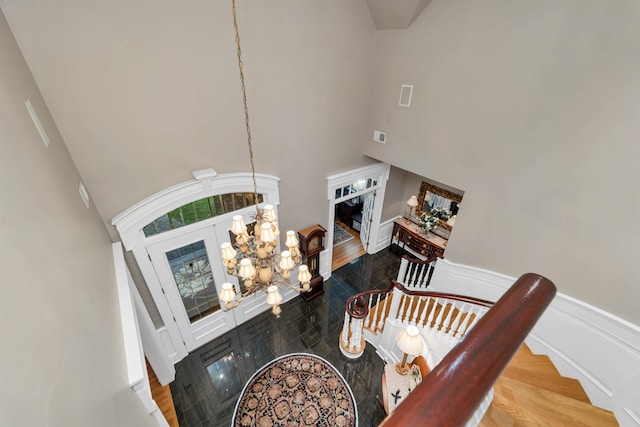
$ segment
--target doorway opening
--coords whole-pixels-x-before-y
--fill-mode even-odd
[[[373,254],[379,250],[378,233],[386,183],[388,179],[390,166],[384,163],[378,163],[372,165],[328,177],[329,215],[327,241],[333,243],[328,248],[328,256],[332,271],[348,263],[366,253]]]
[[[332,271],[343,266],[366,253],[365,249],[360,238],[360,232],[362,228],[362,217],[364,202],[367,195],[360,195],[353,198],[336,204],[334,210],[335,218],[333,240],[333,248]]]

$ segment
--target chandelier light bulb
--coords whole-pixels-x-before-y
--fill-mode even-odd
[[[299,266],[298,279],[301,283],[309,283],[311,279],[311,275],[308,269],[308,266],[304,265]]]
[[[260,238],[263,242],[268,243],[274,242],[276,239],[272,226],[270,223],[266,222],[261,224],[261,233]]]
[[[235,215],[234,217],[233,215],[233,220],[231,228],[232,233],[236,235],[238,235],[246,233],[247,229],[245,224],[241,215]]]
[[[299,243],[295,231],[292,230],[288,230],[286,234],[286,240],[285,245],[289,248],[297,247]]]
[[[273,305],[277,305],[281,303],[282,301],[282,296],[279,292],[277,287],[278,286],[272,285],[267,288],[267,301],[266,299],[267,304]]]
[[[247,280],[253,279],[256,273],[255,267],[253,265],[250,259],[245,258],[240,261],[240,265],[239,269],[238,274],[242,279]]]
[[[234,285],[228,282],[222,284],[222,289],[220,295],[220,300],[226,303],[227,302],[232,302],[235,297],[235,290]]]
[[[269,205],[265,205],[263,211],[262,216],[262,220],[264,221],[271,222],[276,221],[276,217],[275,212],[273,205],[267,204]]]
[[[283,251],[281,254],[280,264],[280,268],[284,270],[288,270],[292,269],[295,265],[295,264],[291,256],[291,255],[290,251]]]
[[[226,242],[221,245],[221,251],[222,257],[224,261],[229,261],[233,259],[235,259],[237,253],[235,249],[233,247],[230,242]]]

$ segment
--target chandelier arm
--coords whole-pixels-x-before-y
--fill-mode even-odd
[[[251,169],[254,191],[254,199],[258,216],[260,216],[260,211],[258,207],[258,198],[257,185],[255,173],[254,158],[252,147],[252,139],[249,121],[249,116],[247,99],[245,82],[243,69],[243,65],[241,57],[241,45],[238,27],[236,5],[236,0],[232,0],[232,8],[236,43],[237,47],[237,54],[243,101],[244,112],[245,116],[245,124],[247,135],[247,140],[249,151]]]

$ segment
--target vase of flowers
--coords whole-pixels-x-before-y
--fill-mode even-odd
[[[451,212],[443,209],[434,208],[431,211],[423,213],[419,218],[419,222],[423,229],[427,232],[435,228],[439,223],[440,219],[447,221],[451,216]]]

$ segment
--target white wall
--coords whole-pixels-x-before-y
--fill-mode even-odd
[[[447,249],[448,259],[514,276],[531,270],[553,279],[561,292],[640,324],[640,270],[636,266],[637,242],[640,231],[640,194],[637,190],[640,129],[640,3],[635,0],[602,1],[598,0],[487,0],[434,0],[406,31],[377,31],[377,65],[372,89],[374,110],[368,128],[388,132],[385,145],[362,139],[365,154],[465,191],[463,206]],[[397,106],[401,84],[414,84],[411,108]]]
[[[153,426],[153,421],[128,385],[117,299],[110,239],[95,208],[86,209],[78,193],[80,178],[4,18],[0,12],[0,157],[0,270],[2,277],[0,288],[0,323],[3,327],[0,372],[2,387],[0,391],[0,426]],[[27,98],[31,100],[49,136],[50,144],[46,149],[23,104]]]

